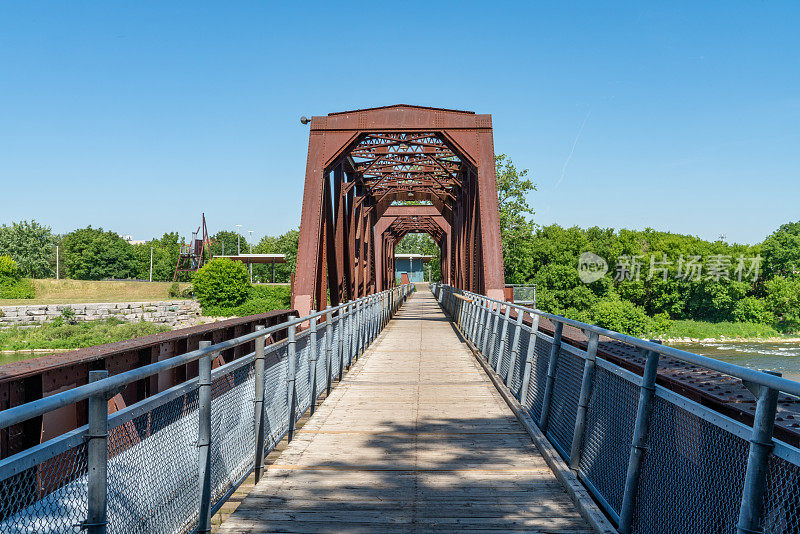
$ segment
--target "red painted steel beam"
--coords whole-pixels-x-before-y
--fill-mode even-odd
[[[333,304],[391,286],[394,282],[394,247],[402,236],[411,231],[427,232],[434,237],[441,249],[443,279],[457,286],[502,298],[504,286],[491,117],[463,111],[401,105],[337,113],[312,118],[310,135],[296,276],[293,291],[293,304],[302,313],[328,305],[321,271],[326,268],[330,298]],[[392,206],[393,201],[427,201],[429,206]],[[425,222],[406,220],[406,216],[431,218]]]

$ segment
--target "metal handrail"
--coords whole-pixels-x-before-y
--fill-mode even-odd
[[[90,534],[104,534],[108,528],[109,470],[109,423],[114,419],[117,428],[141,414],[144,408],[162,406],[190,390],[197,390],[197,471],[199,511],[195,533],[210,533],[210,518],[253,470],[258,481],[263,472],[264,454],[268,444],[263,424],[266,416],[265,356],[277,350],[286,350],[286,427],[281,435],[269,438],[292,440],[296,423],[307,408],[313,412],[314,403],[320,394],[316,362],[320,356],[317,352],[318,319],[324,315],[325,379],[329,393],[333,374],[343,377],[343,364],[349,366],[364,352],[414,289],[411,283],[360,298],[267,328],[256,326],[256,331],[213,345],[208,341],[200,341],[199,349],[110,377],[107,370],[91,371],[89,384],[0,412],[0,428],[5,428],[80,401],[88,400],[88,425],[0,461],[1,482],[54,458],[80,443],[86,446],[86,471],[83,475],[86,491],[86,519],[78,525]],[[228,483],[229,487],[222,496],[212,496],[212,471],[214,467],[212,429],[212,388],[215,378],[226,376],[248,364],[253,364],[253,425],[249,431],[253,440],[249,470]],[[168,390],[133,404],[114,416],[108,416],[108,399],[130,383],[194,361],[198,361],[198,376]],[[255,341],[255,351],[212,371],[212,361],[221,351]],[[331,347],[334,322],[338,322],[341,332],[338,339],[339,371],[334,373],[332,355],[336,349]],[[313,370],[305,379],[296,380],[299,364],[304,357]],[[265,345],[268,336],[284,329],[287,333],[287,339]],[[313,354],[302,356],[297,342],[304,337]],[[298,387],[309,387],[309,400],[299,401]],[[34,521],[42,519],[34,513],[24,516]],[[298,325],[309,324],[302,333],[298,333]],[[192,517],[190,512],[183,520],[189,526]]]
[[[185,364],[196,361],[206,356],[247,343],[261,337],[266,337],[276,332],[343,309],[347,307],[394,291],[390,289],[343,303],[336,306],[250,333],[161,361],[124,372],[74,388],[70,390],[0,411],[0,430],[63,407],[88,399],[92,396],[116,392],[130,383]]]
[[[531,314],[530,339],[519,399],[524,404],[533,362],[533,350],[536,338],[545,337],[538,329],[539,319],[543,317],[553,321],[554,327],[546,376],[543,380],[543,395],[537,424],[547,436],[561,351],[564,324],[581,329],[589,338],[586,349],[578,354],[583,361],[583,371],[576,405],[571,445],[562,443],[557,449],[569,462],[569,467],[576,472],[580,471],[586,436],[587,419],[595,386],[598,342],[601,335],[641,349],[646,353],[643,377],[627,381],[638,386],[639,393],[620,508],[616,510],[585,475],[582,479],[589,490],[617,524],[620,534],[628,534],[632,532],[643,458],[647,448],[655,395],[660,394],[656,382],[659,356],[664,355],[741,379],[756,398],[756,409],[748,436],[741,436],[749,442],[746,464],[738,514],[737,533],[744,534],[759,532],[765,505],[765,490],[771,457],[776,456],[779,444],[784,448],[789,447],[773,439],[779,391],[800,396],[800,383],[773,375],[765,371],[757,371],[637,338],[593,325],[441,284],[433,284],[432,289],[438,300],[462,329],[476,351],[489,362],[496,358],[496,372],[500,375],[511,309],[517,309],[517,325],[512,346],[512,354],[504,382],[510,387],[510,376],[524,313]],[[496,343],[501,315],[503,320],[498,349]],[[726,430],[729,425],[724,423],[715,425]],[[672,401],[679,406],[691,401]],[[795,453],[793,465],[800,466]]]
[[[708,357],[623,334],[597,326],[510,302],[495,299],[468,291],[463,291],[462,294],[479,298],[484,301],[511,307],[523,312],[540,316],[550,320],[568,325],[634,346],[647,351],[653,351],[663,355],[672,357],[685,362],[704,367],[750,382],[794,395],[800,396],[800,382],[791,380],[763,372],[754,370]]]

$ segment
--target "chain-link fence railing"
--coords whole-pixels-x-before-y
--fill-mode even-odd
[[[265,455],[292,430],[302,414],[314,405],[346,367],[370,344],[413,289],[405,285],[214,345],[205,342],[195,351],[110,377],[106,371],[93,371],[91,384],[0,412],[1,429],[88,399],[88,425],[0,461],[0,530],[3,534],[87,532],[132,533],[176,533],[207,530],[211,517],[254,470],[259,478]],[[137,387],[152,376],[177,368],[194,369],[196,377],[108,416],[107,400],[126,386]],[[219,357],[220,351],[256,340],[256,351],[225,364]],[[286,332],[287,339],[267,345],[265,339],[278,332]]]
[[[440,284],[431,285],[435,296],[472,344],[498,374],[622,533],[729,533],[733,532],[800,533],[800,449],[772,437],[779,392],[800,397],[800,383],[645,341],[508,302],[502,302]],[[745,424],[655,383],[661,354],[741,379],[752,393],[748,401],[757,404],[752,425]],[[644,357],[644,370],[641,376],[596,356],[600,335],[638,349]],[[580,343],[563,343],[562,332],[566,326]],[[548,319],[555,329],[547,332],[538,328],[540,318]]]

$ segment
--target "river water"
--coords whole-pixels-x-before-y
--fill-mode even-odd
[[[0,352],[0,365],[16,362],[53,354],[59,354],[66,351],[56,351],[49,353],[42,353],[20,352],[10,353],[5,354]]]
[[[784,378],[800,381],[800,342],[795,341],[791,342],[709,342],[687,343],[670,343],[669,345],[679,349],[707,356],[745,367],[757,370],[768,370],[781,372]]]

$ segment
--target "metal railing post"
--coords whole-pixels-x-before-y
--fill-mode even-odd
[[[510,350],[510,357],[509,366],[505,378],[505,383],[509,388],[513,380],[514,374],[518,366],[520,336],[524,313],[521,309],[516,309],[517,316],[515,322],[515,328]]]
[[[654,351],[648,351],[646,359],[640,391],[630,453],[628,462],[618,529],[621,534],[630,534],[632,527],[636,498],[641,470],[641,466],[649,430],[655,392],[659,354]]]
[[[343,377],[344,369],[344,362],[345,340],[346,332],[345,328],[346,324],[344,315],[345,307],[339,307],[337,318],[339,328],[338,345],[338,380],[341,381]]]
[[[488,349],[488,341],[490,337],[492,314],[493,303],[485,299],[484,300],[481,323],[483,328],[483,333],[481,343],[481,354],[484,359],[488,361],[487,347]]]
[[[211,493],[211,427],[212,411],[211,407],[212,397],[212,388],[211,371],[214,353],[203,356],[199,359],[198,382],[198,467],[199,499],[198,533],[211,533],[210,521]],[[211,345],[211,341],[200,341],[199,348],[206,348]]]
[[[87,480],[88,499],[87,519],[83,525],[89,534],[105,534],[107,530],[107,471],[108,401],[106,393],[91,395],[88,400],[87,464],[88,469]],[[96,382],[108,377],[108,370],[89,371],[89,382]]]
[[[310,415],[314,414],[316,409],[317,389],[317,361],[318,357],[317,350],[317,317],[312,317],[310,320],[310,327],[308,347],[309,353],[309,369],[311,397],[310,408]],[[313,309],[310,314],[317,313]]]
[[[497,344],[496,342],[498,335],[498,330],[501,313],[501,305],[497,303],[497,312],[494,311],[494,305],[491,306],[491,318],[492,324],[489,343],[487,350],[487,361],[491,364],[492,359],[496,350],[495,348]]]
[[[596,361],[596,356],[599,339],[599,335],[594,332],[590,332],[586,351],[580,395],[577,408],[576,418],[570,455],[570,468],[576,471],[579,467],[583,446],[588,407],[593,389]]]
[[[506,345],[506,337],[510,320],[510,306],[506,305],[502,320],[502,326],[500,330],[500,337],[498,347],[498,352],[495,372],[500,376]]]
[[[254,458],[254,462],[255,482],[258,483],[262,476],[264,465],[263,459],[264,445],[264,431],[263,427],[264,409],[264,397],[265,385],[264,381],[265,367],[265,336],[260,336],[255,341],[254,380],[254,441],[255,445]],[[265,325],[256,325],[255,330],[264,330]]]
[[[557,322],[554,326],[553,342],[548,363],[547,375],[540,418],[540,427],[543,433],[547,431],[549,421],[550,407],[552,399],[556,369],[560,351],[563,328],[563,323]]]
[[[289,409],[288,441],[292,441],[294,436],[296,412],[296,324],[288,327],[287,337],[288,341],[287,346],[287,356],[288,360],[287,371],[287,406]]]
[[[473,343],[476,347],[478,346],[477,339],[478,324],[479,318],[481,311],[481,301],[477,296],[473,296],[472,309],[472,316],[470,328],[470,338]]]
[[[332,347],[333,339],[333,315],[331,311],[328,311],[326,315],[325,349],[326,353],[326,395],[330,395],[332,386],[333,364],[333,345]]]
[[[347,336],[347,363],[346,368],[349,370],[353,362],[353,353],[355,349],[355,333],[354,328],[355,310],[355,306],[352,302],[346,307],[348,311],[346,312]]]
[[[359,315],[358,325],[359,331],[359,346],[358,355],[360,356],[366,350],[367,336],[367,324],[366,320],[367,316],[366,312],[367,306],[367,300],[362,300],[359,305],[360,310]]]
[[[769,457],[774,447],[773,436],[779,391],[765,386],[760,386],[753,384],[744,384],[756,395],[757,401],[746,471],[737,527],[737,534],[763,533],[762,520],[764,499]],[[780,377],[780,373],[770,373]]]
[[[527,407],[527,396],[530,382],[533,370],[533,366],[535,354],[535,349],[538,338],[538,334],[539,315],[533,314],[531,318],[532,320],[531,330],[521,383],[517,397],[521,404]]]

